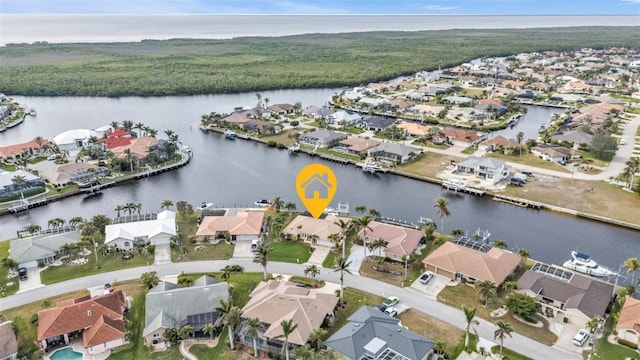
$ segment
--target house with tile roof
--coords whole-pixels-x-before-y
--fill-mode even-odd
[[[49,141],[46,139],[42,139],[39,143],[35,138],[27,142],[5,146],[0,147],[0,160],[5,159],[9,157],[13,157],[16,159],[26,157],[41,155],[46,153],[48,149]]]
[[[431,356],[435,345],[434,341],[419,335],[403,327],[398,320],[370,306],[364,305],[348,318],[348,322],[324,342],[327,347],[341,354],[345,359],[354,360],[369,359],[373,360],[396,359],[405,359],[426,360]]]
[[[494,158],[470,156],[470,157],[456,163],[456,172],[466,174],[472,174],[479,178],[492,184],[496,184],[509,176],[509,167],[504,161]]]
[[[436,274],[442,275],[453,280],[463,278],[470,282],[481,281],[488,281],[500,286],[507,278],[510,274],[514,272],[521,259],[520,255],[514,253],[500,248],[492,247],[477,249],[449,241],[441,245],[422,261],[422,266]]]
[[[30,189],[40,188],[44,188],[45,186],[44,182],[37,176],[27,171],[22,170],[18,170],[9,172],[9,171],[0,170],[0,196],[4,196],[15,193],[19,194],[20,189],[22,189],[23,192]],[[16,176],[22,176],[25,180],[21,187],[20,187],[14,183],[13,179]]]
[[[640,300],[629,296],[627,296],[621,309],[616,328],[618,332],[618,337],[637,344],[640,345]]]
[[[12,326],[12,322],[1,316],[0,317],[0,360],[18,360],[18,340]]]
[[[264,211],[239,211],[233,214],[226,210],[223,216],[205,216],[202,220],[196,232],[196,237],[202,241],[218,241],[225,238],[228,233],[230,241],[250,241],[258,238],[261,236],[264,217]]]
[[[58,302],[55,308],[38,311],[37,338],[42,348],[46,350],[51,346],[59,345],[63,343],[67,345],[75,338],[81,338],[84,349],[90,354],[103,353],[119,346],[126,344],[125,334],[126,330],[123,316],[126,304],[124,295],[120,290],[97,296],[92,298],[89,296]]]
[[[176,235],[176,213],[172,211],[166,210],[157,214],[157,219],[128,222],[124,223],[110,224],[105,227],[105,245],[116,246],[120,249],[128,250],[134,248],[137,243],[150,243],[155,246],[162,245],[168,245],[172,237]]]
[[[339,225],[335,224],[341,220],[347,223],[351,221],[351,219],[346,217],[341,217],[334,215],[328,215],[323,218],[316,219],[309,216],[299,215],[281,231],[289,238],[294,239],[299,239],[312,244],[313,245],[317,245],[330,247],[334,245],[329,241],[329,236],[333,234],[340,234],[342,230]]]
[[[309,144],[307,145],[317,146],[321,148],[329,148],[341,141],[347,138],[347,135],[345,134],[330,130],[318,129],[311,132],[303,134],[298,137],[298,141],[303,144]]]
[[[121,146],[112,148],[111,150],[114,156],[119,159],[126,159],[128,155],[125,150],[129,150],[132,157],[136,159],[139,163],[144,163],[152,148],[158,143],[158,139],[151,137],[143,137],[139,138],[133,138],[128,145]]]
[[[31,263],[35,263],[34,267],[40,264],[45,266],[53,263],[58,256],[61,247],[66,244],[70,244],[78,242],[82,236],[79,231],[69,231],[56,234],[52,233],[37,235],[32,237],[15,239],[10,241],[9,257],[15,260],[19,265],[19,267],[29,267],[24,264]]]
[[[219,325],[220,313],[214,309],[220,305],[220,300],[229,301],[229,289],[228,284],[210,276],[205,275],[195,280],[189,287],[181,287],[176,284],[163,281],[148,291],[145,297],[145,325],[142,334],[147,345],[151,345],[155,348],[164,348],[164,334],[167,329],[175,327],[179,329],[186,325],[190,325],[195,337],[204,336],[203,329],[207,324]]]
[[[413,147],[394,142],[388,142],[386,141],[368,150],[368,156],[385,162],[396,164],[400,164],[405,162],[417,154],[421,153],[421,150]]]
[[[357,235],[363,240],[365,245],[377,240],[381,239],[387,242],[386,247],[376,249],[370,254],[373,255],[389,258],[396,261],[403,261],[403,258],[414,253],[421,240],[424,235],[423,231],[414,228],[410,228],[402,226],[384,223],[373,220],[368,225],[368,229],[361,229]]]
[[[380,141],[372,139],[367,139],[360,137],[355,136],[351,136],[346,139],[339,142],[337,146],[345,147],[347,153],[354,155],[366,155],[367,151],[372,148],[380,144]]]
[[[96,177],[107,176],[111,173],[107,167],[99,166],[85,162],[70,162],[68,163],[50,167],[39,173],[42,180],[55,186],[62,186],[72,182],[79,183],[88,181]]]
[[[478,150],[484,151],[488,151],[490,152],[495,151],[501,148],[505,150],[505,152],[510,149],[514,149],[521,145],[516,142],[506,139],[503,135],[498,135],[483,141],[478,144]]]
[[[281,322],[290,320],[299,326],[288,336],[289,344],[295,347],[306,344],[312,331],[323,326],[326,319],[334,316],[334,310],[339,300],[332,288],[327,287],[319,288],[312,288],[300,287],[290,281],[282,281],[270,280],[261,283],[251,292],[249,302],[242,308],[241,317],[241,323],[236,330],[236,336],[240,342],[252,347],[253,343],[245,324],[247,319],[258,318],[261,322],[261,327],[257,341],[259,349],[266,352],[273,352],[282,350],[283,338],[275,339],[282,334]]]
[[[570,149],[562,146],[552,145],[543,145],[537,146],[531,148],[531,153],[536,156],[540,157],[542,159],[547,161],[556,162],[568,160],[571,152]]]
[[[556,316],[560,313],[569,318],[572,323],[583,324],[595,316],[604,316],[614,290],[613,285],[590,276],[579,274],[565,268],[540,263],[536,263],[531,269],[526,271],[518,281],[518,291],[534,298],[541,304],[543,312],[548,316]]]
[[[479,132],[475,130],[469,130],[454,128],[444,128],[439,132],[445,137],[444,141],[455,146],[466,148],[470,147],[478,143],[483,140],[483,136]]]
[[[100,140],[105,144],[106,148],[110,150],[118,147],[125,146],[129,145],[134,138],[131,133],[128,132],[121,128],[117,128],[117,129],[106,132],[106,137]]]

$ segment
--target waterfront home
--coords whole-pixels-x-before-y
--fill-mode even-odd
[[[531,153],[545,161],[558,162],[562,162],[567,160],[570,156],[571,151],[567,148],[562,146],[552,145],[546,146],[548,145],[542,146],[536,146],[531,148]]]
[[[249,121],[249,117],[245,114],[236,112],[233,113],[220,119],[220,123],[221,123],[223,127],[238,128],[242,128],[243,125]]]
[[[339,142],[337,146],[334,150],[339,151],[342,149],[345,149],[346,153],[353,155],[362,156],[366,156],[368,150],[380,144],[382,142],[372,139],[367,139],[360,137],[355,136],[351,136],[346,139]]]
[[[127,343],[125,338],[126,330],[123,316],[126,304],[124,294],[120,289],[106,294],[93,297],[87,296],[58,302],[56,307],[39,311],[37,325],[37,340],[45,351],[50,347],[62,344],[69,345],[72,340],[78,337],[82,339],[81,344],[88,355],[100,354]]]
[[[59,233],[46,233],[27,238],[22,238],[11,240],[9,252],[9,257],[16,261],[19,267],[31,268],[35,268],[39,266],[47,266],[54,262],[60,255],[60,250],[64,245],[77,243],[81,239],[81,234],[77,231],[68,231]]]
[[[132,249],[137,245],[141,245],[149,243],[155,246],[161,245],[168,246],[172,237],[177,234],[176,219],[176,213],[172,211],[166,210],[157,214],[156,219],[110,224],[105,227],[105,245],[115,246],[121,249],[128,250]]]
[[[388,109],[393,110],[397,112],[404,112],[413,105],[413,103],[400,99],[392,99],[387,101],[387,103],[382,104],[381,107],[385,109]]]
[[[512,151],[521,145],[516,142],[507,139],[501,135],[498,135],[483,141],[478,144],[478,150],[483,151],[492,152],[501,150],[508,154],[514,152]]]
[[[394,164],[400,164],[405,162],[422,151],[419,149],[394,142],[388,142],[386,141],[368,150],[368,156],[377,160]]]
[[[427,105],[423,104],[415,105],[408,109],[409,113],[416,114],[421,116],[430,117],[437,117],[447,107],[443,106]]]
[[[101,142],[105,144],[106,149],[110,150],[115,148],[124,146],[128,146],[135,137],[130,133],[121,128],[116,128],[118,129],[112,130],[107,132],[105,137],[100,140]]]
[[[277,115],[284,116],[294,113],[295,108],[294,105],[288,104],[289,103],[285,103],[281,104],[275,104],[268,107],[268,110],[272,113]]]
[[[145,164],[148,160],[147,157],[151,152],[153,147],[158,144],[159,140],[155,138],[150,137],[133,138],[130,143],[127,145],[116,147],[111,149],[111,151],[116,158],[121,159],[128,159],[129,154],[126,153],[129,152],[132,158],[135,158],[139,163],[141,165]]]
[[[442,142],[448,143],[454,146],[465,148],[467,148],[477,144],[478,143],[483,140],[483,136],[478,131],[474,130],[469,130],[454,128],[442,128],[439,135],[443,136]]]
[[[354,112],[343,110],[339,110],[325,117],[326,123],[333,126],[351,126],[357,124],[363,117],[359,114]]]
[[[52,141],[56,144],[60,151],[68,151],[72,155],[76,154],[89,143],[89,138],[95,138],[99,139],[103,137],[104,133],[88,129],[74,129],[62,133],[55,136]]]
[[[401,325],[399,320],[384,313],[373,307],[365,305],[361,307],[348,318],[348,322],[324,342],[327,347],[339,353],[346,359],[352,360],[369,359],[406,359],[427,360],[433,352],[434,342],[407,329]]]
[[[422,267],[436,274],[442,275],[452,280],[463,279],[468,282],[487,281],[499,286],[515,271],[521,260],[520,255],[476,241],[461,236],[454,241],[447,241],[435,250],[422,261]]]
[[[45,184],[39,177],[23,170],[9,171],[4,171],[0,170],[0,197],[2,197],[13,194],[18,194],[22,190],[24,192],[31,189],[40,188],[44,188]],[[21,176],[25,181],[19,186],[12,180],[17,176]]]
[[[11,114],[11,109],[7,106],[4,105],[0,106],[0,121],[2,121],[9,117]]]
[[[518,281],[517,291],[534,298],[541,304],[543,313],[549,317],[554,317],[559,315],[568,317],[572,323],[583,325],[592,318],[596,316],[604,316],[613,293],[613,285],[589,276],[576,273],[561,267],[540,263],[536,263],[531,269],[526,271]]]
[[[356,126],[363,129],[371,131],[377,132],[381,131],[390,126],[393,125],[396,120],[395,118],[385,117],[374,115],[370,116],[366,116],[361,120],[357,122]]]
[[[451,120],[459,121],[463,122],[482,121],[490,119],[491,115],[487,112],[478,110],[474,108],[454,107],[449,109],[447,114],[447,118]]]
[[[302,215],[298,215],[295,219],[284,228],[281,232],[289,239],[298,240],[302,240],[309,243],[314,246],[318,245],[330,247],[333,246],[329,238],[333,234],[340,234],[342,231],[341,227],[336,224],[341,220],[348,224],[352,219],[345,217],[341,217],[334,215],[327,215],[323,218],[315,218]]]
[[[466,174],[472,174],[481,179],[495,185],[509,176],[509,167],[504,161],[494,158],[490,158],[471,156],[456,163],[456,172]]]
[[[42,155],[46,153],[48,149],[49,141],[45,139],[38,141],[37,142],[35,138],[27,142],[6,146],[0,147],[0,160],[9,159],[7,158],[19,159],[21,158]]]
[[[475,110],[479,112],[494,113],[498,116],[500,116],[504,115],[507,111],[507,107],[500,104],[487,103],[483,104],[479,104],[474,107]]]
[[[0,360],[18,360],[18,350],[19,350],[17,337],[13,329],[12,322],[8,320],[2,316],[0,316]]]
[[[473,103],[473,99],[469,97],[453,95],[454,96],[448,96],[443,98],[443,100],[447,102],[447,103],[459,105],[469,105]]]
[[[268,135],[277,134],[281,132],[283,128],[283,126],[279,124],[273,122],[251,119],[244,123],[242,127],[244,131],[256,133],[260,135]]]
[[[556,140],[559,142],[565,142],[571,144],[573,149],[585,148],[589,147],[593,139],[593,135],[580,129],[575,129],[561,132],[557,132],[556,134],[552,135],[552,140]]]
[[[145,297],[145,324],[142,335],[146,344],[151,346],[155,349],[165,349],[164,334],[167,329],[174,328],[178,330],[187,325],[192,327],[191,333],[193,337],[204,337],[203,328],[208,324],[219,326],[221,313],[214,309],[220,305],[220,300],[229,301],[230,294],[228,284],[210,276],[204,275],[194,281],[190,286],[182,287],[174,283],[163,281],[148,291]]]
[[[357,104],[366,108],[378,108],[385,104],[387,104],[387,100],[383,98],[363,97],[357,100]]]
[[[322,148],[329,148],[333,146],[342,140],[347,138],[346,134],[330,130],[318,129],[308,133],[302,134],[298,137],[298,142],[304,144],[315,146]]]
[[[627,295],[622,306],[616,327],[618,334],[618,338],[624,339],[633,343],[640,345],[640,300]]]
[[[404,257],[410,255],[415,252],[421,240],[424,235],[423,231],[413,228],[385,223],[373,220],[369,222],[367,229],[361,229],[357,234],[359,238],[363,240],[366,247],[372,242],[381,239],[387,243],[385,247],[379,248],[374,250],[369,254],[391,259],[397,261],[403,261]]]
[[[44,182],[48,183],[55,186],[63,186],[69,183],[80,183],[88,181],[98,177],[108,176],[110,172],[108,168],[102,166],[98,166],[88,163],[80,162],[78,163],[68,163],[49,167],[41,172],[40,176]]]
[[[261,323],[256,342],[260,351],[277,353],[281,351],[283,343],[281,322],[290,320],[298,325],[288,337],[289,345],[295,347],[302,346],[307,343],[313,330],[322,327],[326,319],[334,317],[334,310],[339,300],[334,291],[334,287],[328,286],[317,288],[298,287],[297,284],[287,281],[270,280],[266,282],[260,282],[250,295],[250,299],[242,309],[241,316],[241,322],[235,333],[239,341],[249,347],[253,348],[253,340],[246,326],[246,320],[258,317]]]
[[[587,84],[581,81],[569,81],[558,89],[559,92],[577,94],[596,94],[600,91],[598,88]]]
[[[332,114],[336,112],[334,109],[327,107],[311,106],[309,106],[302,111],[302,115],[312,119],[318,119],[325,118]]]
[[[225,210],[223,216],[205,216],[200,223],[195,235],[198,240],[206,242],[213,241],[215,242],[225,238],[229,241],[251,241],[260,237],[264,218],[264,211],[249,211],[243,210],[232,214],[229,210]]]

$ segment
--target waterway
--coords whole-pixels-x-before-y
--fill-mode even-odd
[[[221,113],[232,111],[236,106],[254,106],[257,101],[254,92],[229,95],[144,98],[136,97],[114,98],[64,97],[13,97],[20,103],[36,109],[38,114],[35,118],[30,117],[21,125],[0,135],[0,146],[29,140],[38,135],[49,139],[61,132],[75,128],[95,128],[116,121],[131,120],[135,123],[140,122],[159,130],[159,138],[167,128],[176,131],[181,142],[192,147],[195,156],[190,164],[178,170],[132,183],[103,190],[102,195],[90,197],[76,196],[35,209],[19,216],[9,215],[0,217],[0,239],[13,238],[17,230],[29,224],[38,224],[45,227],[49,219],[56,217],[68,219],[75,216],[90,217],[97,214],[115,215],[114,207],[129,202],[143,203],[143,212],[159,211],[162,200],[187,201],[195,206],[204,201],[227,206],[248,205],[259,199],[281,196],[285,201],[293,201],[301,208],[294,188],[295,176],[302,167],[318,160],[304,154],[290,155],[284,150],[278,150],[253,142],[226,139],[219,134],[200,132],[198,126],[201,115],[213,111]],[[421,217],[431,218],[441,224],[433,206],[438,196],[445,196],[450,202],[451,216],[444,219],[445,233],[456,227],[473,233],[476,228],[489,229],[493,239],[505,239],[511,249],[527,248],[535,258],[552,263],[562,263],[570,257],[570,251],[576,249],[591,254],[602,264],[616,269],[627,258],[640,255],[640,232],[568,216],[523,208],[469,195],[452,195],[435,185],[398,176],[366,174],[354,167],[327,162],[337,175],[338,189],[332,205],[347,201],[351,206],[362,205],[379,210],[383,216],[415,222]],[[262,92],[262,97],[270,98],[270,104],[302,102],[303,107],[322,104],[340,89],[314,89],[310,90],[286,90]]]

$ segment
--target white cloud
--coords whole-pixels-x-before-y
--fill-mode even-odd
[[[427,5],[423,7],[423,9],[430,10],[436,10],[441,11],[457,9],[459,7],[455,6],[447,6],[431,5]]]

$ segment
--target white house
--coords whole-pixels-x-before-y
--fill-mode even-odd
[[[339,110],[334,113],[327,116],[327,123],[332,125],[336,125],[338,126],[343,124],[347,126],[352,125],[363,119],[358,113],[349,112],[344,110]]]
[[[81,150],[88,142],[88,139],[93,136],[97,137],[98,139],[102,138],[104,134],[93,130],[85,129],[74,129],[62,133],[57,135],[53,139],[53,141],[58,147],[61,151],[67,151],[72,152]]]
[[[105,244],[110,245],[115,245],[120,249],[132,249],[136,242],[150,243],[153,245],[166,245],[170,243],[171,237],[177,235],[175,214],[177,213],[167,210],[161,212],[157,215],[157,219],[117,224],[107,225],[105,229]]]
[[[503,161],[493,158],[487,158],[471,156],[464,160],[457,163],[456,167],[456,171],[463,173],[468,173],[473,174],[493,184],[497,183],[509,176],[509,166]]]

